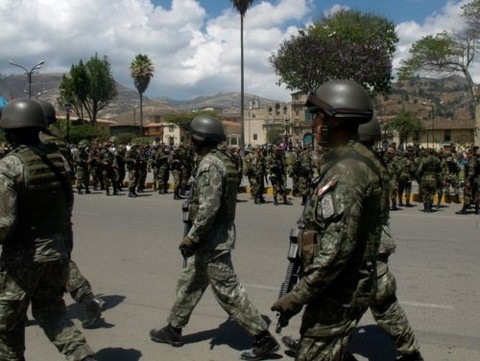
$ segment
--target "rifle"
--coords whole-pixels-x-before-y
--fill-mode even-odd
[[[192,226],[192,221],[190,218],[190,196],[182,205],[183,218],[184,226],[183,237],[187,236],[189,231]],[[183,268],[185,268],[187,263],[187,259],[185,256],[183,259]]]
[[[289,245],[287,257],[289,262],[286,273],[285,279],[282,283],[280,288],[279,297],[280,298],[291,291],[296,284],[300,276],[301,266],[301,259],[298,254],[298,238],[300,230],[298,227],[290,230]],[[288,325],[288,321],[283,318],[281,313],[278,313],[278,319],[277,324],[275,330],[277,334],[280,333],[282,328]]]

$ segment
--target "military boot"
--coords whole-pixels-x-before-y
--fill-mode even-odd
[[[474,213],[477,215],[480,214],[480,205],[476,204],[478,205],[475,205],[475,209]]]
[[[128,196],[129,197],[137,197],[137,195],[135,191],[136,190],[130,190]]]
[[[424,207],[423,211],[427,213],[430,213],[431,211],[431,210],[430,206],[428,202],[424,202]]]
[[[422,356],[419,351],[415,351],[414,353],[410,354],[402,355],[400,356],[395,360],[400,361],[424,361],[424,360]]]
[[[268,330],[258,335],[254,336],[254,342],[252,348],[241,352],[240,358],[244,360],[258,360],[262,359],[268,355],[278,351],[280,347],[278,343]]]
[[[392,203],[391,210],[394,211],[400,210],[399,209],[396,204],[397,203]]]
[[[85,305],[86,317],[82,323],[82,327],[86,329],[93,328],[100,319],[102,312],[102,303],[99,299],[94,297],[91,295],[85,299],[82,303],[86,304]]]
[[[288,348],[288,349],[296,354],[298,352],[299,346],[299,340],[294,338],[291,336],[283,336],[281,339],[282,342],[284,346]]]
[[[87,188],[86,187],[85,193],[87,194],[91,194],[91,191]]]
[[[292,205],[292,202],[289,201],[286,195],[283,195],[283,203],[286,205]]]
[[[279,204],[278,201],[277,197],[275,195],[274,200],[274,205],[277,206]]]
[[[182,336],[182,332],[181,328],[173,328],[170,324],[160,329],[154,329],[150,331],[150,337],[152,341],[160,343],[164,343],[172,345],[174,347],[179,347],[183,346]]]
[[[454,197],[453,202],[459,204],[460,202],[460,197],[457,193]]]

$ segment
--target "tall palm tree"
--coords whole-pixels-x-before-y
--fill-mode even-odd
[[[143,94],[146,90],[152,77],[153,77],[154,67],[152,62],[146,54],[136,54],[130,65],[130,74],[133,80],[135,86],[139,94],[140,102],[140,136],[143,137]]]
[[[244,139],[244,80],[244,55],[243,32],[243,21],[246,13],[248,9],[252,4],[254,0],[232,0],[233,6],[237,9],[241,16],[241,21],[240,23],[241,27],[240,31],[241,33],[241,128],[240,147],[243,152],[245,144]]]

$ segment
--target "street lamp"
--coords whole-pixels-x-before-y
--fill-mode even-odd
[[[44,63],[44,61],[42,60],[40,61],[29,70],[23,66],[16,63],[10,60],[9,63],[10,64],[21,68],[26,71],[27,76],[28,88],[28,94],[30,99],[32,95],[31,87],[32,79],[32,75],[34,71],[40,68],[41,68]]]

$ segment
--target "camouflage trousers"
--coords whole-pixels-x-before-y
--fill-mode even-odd
[[[131,192],[135,192],[135,190],[138,184],[138,179],[139,174],[137,170],[138,169],[130,169],[128,173],[129,181],[129,185],[128,187]]]
[[[40,263],[17,267],[1,268],[0,276],[0,361],[19,361],[24,360],[25,340],[25,322],[27,318],[27,310],[31,302],[33,316],[50,340],[61,353],[65,355],[68,361],[79,361],[88,356],[94,354],[82,334],[66,316],[66,309],[63,297],[68,274],[68,265],[61,262]]]
[[[234,272],[230,251],[197,251],[195,255],[189,258],[186,266],[178,281],[176,299],[167,321],[171,326],[181,328],[186,326],[195,307],[200,300],[206,288],[210,285],[217,301],[230,317],[253,336],[267,330],[268,326],[257,309],[251,302],[243,286],[238,280]]]
[[[86,296],[93,295],[91,285],[87,279],[82,275],[78,267],[74,261],[70,261],[69,266],[69,273],[68,280],[66,286],[67,291],[70,295],[77,303],[81,303],[85,298]]]
[[[306,311],[303,316],[303,320],[301,328],[301,337],[296,361],[343,361],[345,353],[349,344],[356,326],[367,308],[350,308],[326,306],[319,305],[314,316],[310,313]]]
[[[411,354],[419,349],[419,345],[416,339],[403,309],[400,305],[396,296],[396,281],[394,275],[390,272],[386,263],[382,262],[377,262],[377,271],[379,276],[377,280],[377,291],[374,302],[370,307],[373,316],[379,326],[390,336],[394,343],[396,349],[399,354]]]

